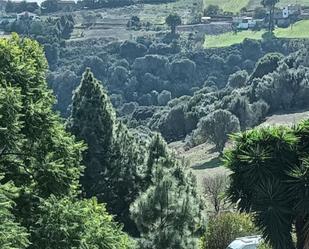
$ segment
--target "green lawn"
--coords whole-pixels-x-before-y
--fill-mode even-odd
[[[242,31],[235,34],[233,32],[225,33],[220,35],[214,36],[206,36],[204,47],[208,48],[217,47],[223,47],[230,46],[234,44],[238,44],[242,42],[245,38],[256,39],[261,39],[263,34],[265,31]],[[281,38],[309,38],[309,20],[304,20],[296,23],[291,27],[287,28],[279,28],[275,30],[276,37]]]

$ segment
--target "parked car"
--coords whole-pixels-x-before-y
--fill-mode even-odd
[[[262,237],[259,235],[255,235],[257,236],[250,236],[238,238],[233,241],[227,248],[228,249],[257,249],[258,245],[262,243]]]

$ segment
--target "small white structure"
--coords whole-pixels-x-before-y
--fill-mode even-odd
[[[250,236],[238,238],[233,241],[227,248],[228,249],[257,249],[258,245],[260,245],[261,242],[262,244],[262,237],[259,235],[255,236]]]
[[[24,12],[20,12],[22,13],[17,14],[17,20],[19,20],[25,18],[30,18],[32,20],[38,20],[39,18],[36,14],[26,11]]]
[[[234,19],[233,22],[236,23],[237,27],[237,29],[246,30],[252,28],[254,28],[257,24],[256,20],[255,20],[251,17],[238,17]]]
[[[211,22],[211,17],[207,16],[203,16],[202,18],[201,16],[201,22],[206,24]]]

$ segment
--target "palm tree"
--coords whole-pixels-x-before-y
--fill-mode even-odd
[[[181,17],[177,14],[170,14],[166,19],[166,23],[171,29],[171,34],[174,35],[175,35],[176,31],[176,27],[181,24]]]
[[[235,143],[235,147],[225,153],[225,165],[233,172],[230,176],[231,183],[228,191],[228,195],[231,201],[237,204],[239,210],[243,212],[252,212],[254,216],[256,225],[259,227],[266,241],[275,249],[295,249],[292,237],[293,228],[295,227],[297,240],[296,249],[304,249],[306,237],[309,233],[309,139],[309,120],[299,125],[295,128],[268,128],[256,129],[232,136]]]
[[[274,19],[275,5],[280,1],[278,0],[262,0],[261,3],[263,6],[269,10],[269,26],[268,28],[270,33],[274,28]]]

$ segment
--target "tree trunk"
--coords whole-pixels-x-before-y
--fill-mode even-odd
[[[171,34],[174,35],[176,34],[176,26],[172,25],[174,26],[171,26]]]
[[[270,8],[269,15],[269,24],[268,31],[271,32],[272,31],[271,28],[273,15],[272,10],[272,8]]]
[[[305,226],[306,222],[307,220],[308,222],[308,216],[307,218],[303,216],[298,216],[296,219],[295,223],[295,227],[297,240],[296,248],[299,249],[309,249],[309,239],[308,235],[306,236]]]
[[[275,9],[275,5],[273,5],[272,8],[272,12],[271,25],[271,31],[275,30],[274,29],[274,17]]]

